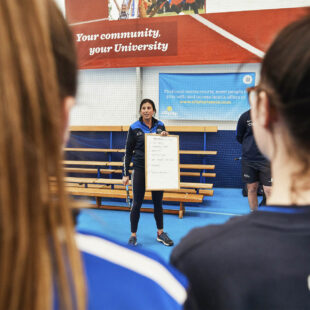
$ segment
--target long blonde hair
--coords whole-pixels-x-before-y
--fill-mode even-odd
[[[62,100],[65,96],[74,95],[76,84],[76,64],[74,46],[70,32],[61,14],[52,0],[0,0],[0,7],[0,197],[0,309],[13,310],[13,309],[40,310],[52,309],[54,300],[57,299],[61,309],[85,309],[85,286],[81,259],[74,240],[74,228],[63,183],[63,170],[61,164],[62,127],[63,113]],[[51,189],[48,181],[52,175],[56,181],[56,191]]]

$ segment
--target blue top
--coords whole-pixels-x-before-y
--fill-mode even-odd
[[[256,210],[259,211],[280,213],[289,214],[303,214],[310,213],[310,208],[307,204],[307,206],[296,206],[298,205],[292,206],[283,206],[273,205],[270,205],[266,206],[261,206]]]
[[[150,129],[142,120],[141,116],[140,119],[131,125],[127,134],[126,147],[124,159],[124,167],[123,176],[129,176],[129,165],[133,156],[133,168],[140,168],[144,169],[145,161],[145,144],[144,135],[147,133],[154,133],[159,134],[163,131],[165,131],[165,127],[162,122],[152,117],[152,125]]]
[[[259,150],[256,144],[253,133],[252,126],[252,121],[250,115],[250,110],[248,110],[241,115],[238,121],[237,128],[236,137],[238,141],[238,142],[242,144],[242,158],[243,160],[252,161],[265,161],[267,160],[262,154]]]
[[[77,246],[81,250],[86,276],[88,291],[88,310],[131,310],[183,309],[183,304],[187,296],[187,281],[185,277],[173,267],[164,262],[160,257],[153,253],[126,245],[120,243],[101,235],[85,232],[79,232],[76,236]]]
[[[141,116],[138,120],[129,127],[133,130],[139,129],[143,131],[143,133],[158,133],[157,129],[160,127],[162,130],[159,132],[163,131],[164,127],[164,123],[159,120],[152,118],[152,125],[150,129],[143,121]]]

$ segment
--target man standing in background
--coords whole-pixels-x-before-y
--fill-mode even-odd
[[[271,191],[271,175],[270,164],[268,160],[262,155],[257,146],[253,135],[252,124],[250,113],[250,109],[241,115],[238,121],[237,128],[237,141],[242,144],[242,174],[244,183],[246,183],[248,192],[248,200],[251,211],[257,210],[258,205],[257,190],[258,192],[259,181],[263,186],[263,187],[267,200],[270,195]]]

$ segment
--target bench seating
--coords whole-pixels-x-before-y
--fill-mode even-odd
[[[65,152],[74,152],[93,153],[99,160],[99,154],[94,153],[105,153],[107,157],[108,161],[65,160],[63,163],[65,172],[72,174],[77,173],[82,174],[92,174],[97,176],[97,178],[80,178],[66,177],[66,187],[72,195],[96,197],[97,206],[117,210],[114,206],[101,206],[101,197],[126,199],[126,192],[122,183],[121,179],[110,178],[115,174],[122,174],[122,170],[123,162],[117,161],[112,161],[114,156],[118,160],[120,155],[115,156],[112,154],[123,154],[126,150],[122,148],[112,148],[115,132],[127,132],[130,126],[73,126],[69,128],[71,132],[91,132],[106,132],[110,132],[109,141],[110,148],[81,147],[76,143],[72,144],[78,147],[69,147],[65,148]],[[213,184],[205,183],[203,177],[215,177],[216,173],[205,170],[215,170],[215,165],[206,165],[204,157],[201,164],[180,164],[180,176],[200,177],[200,183],[180,182],[181,188],[178,190],[164,192],[164,201],[178,201],[180,204],[180,210],[165,210],[166,213],[178,213],[180,218],[184,216],[184,203],[189,202],[194,202],[201,203],[204,195],[213,195]],[[207,132],[218,132],[217,126],[166,126],[167,131],[173,133],[183,132],[202,133],[205,141]],[[190,155],[197,156],[217,155],[217,151],[207,150],[204,141],[204,150],[180,150],[179,154],[186,156]],[[151,199],[151,193],[146,191],[145,199]],[[152,212],[152,209],[146,209],[147,212]],[[125,206],[119,209],[128,209]],[[131,194],[131,185],[129,188]]]
[[[89,166],[93,166],[108,167],[112,166],[123,167],[123,162],[102,161],[85,161],[69,160],[65,160],[63,161],[64,165],[70,165]],[[187,169],[196,169],[200,170],[202,169],[211,170],[215,170],[215,165],[192,164],[179,164],[180,168]],[[132,168],[132,163],[130,165]]]
[[[77,173],[94,174],[98,174],[98,169],[94,168],[82,168],[68,167],[64,167],[64,170],[69,173]],[[201,177],[199,176],[206,177],[216,177],[216,173],[207,173],[191,172],[187,172],[181,171],[180,174],[182,176],[192,176]],[[122,170],[120,169],[99,169],[100,174],[122,174]],[[129,173],[132,173],[132,170],[129,170]]]
[[[125,149],[113,149],[93,148],[64,148],[64,151],[77,152],[94,152],[113,153],[124,153],[125,151]],[[212,151],[194,150],[179,150],[179,154],[194,155],[217,155],[217,151]]]
[[[69,194],[76,196],[80,196],[95,197],[96,201],[97,207],[102,209],[119,210],[125,210],[129,211],[129,207],[101,205],[101,198],[115,198],[126,199],[127,195],[125,190],[95,188],[91,187],[84,188],[86,187],[67,186],[66,189]],[[167,193],[165,192],[163,196],[163,201],[179,202],[179,210],[167,209],[163,209],[164,213],[174,214],[178,214],[179,218],[183,218],[185,210],[185,205],[183,204],[188,202],[195,203],[202,203],[203,199],[203,195],[199,194],[177,193]],[[153,212],[153,208],[141,208],[141,212]],[[146,191],[145,196],[145,200],[151,200],[151,193]],[[130,196],[132,200],[132,191],[130,191]]]
[[[195,193],[204,195],[205,196],[213,196],[214,191],[212,190],[214,189],[199,189],[197,190],[193,188],[181,188],[177,190],[167,190],[163,192],[180,193],[188,193],[195,194]],[[113,189],[111,185],[107,184],[97,184],[89,183],[88,185],[87,183],[87,188],[109,189]],[[65,182],[66,187],[67,186],[85,188],[85,183],[75,183]],[[124,185],[114,184],[113,187],[114,189],[118,189],[125,190],[125,186]],[[131,191],[131,187],[129,184],[129,188]]]
[[[124,125],[126,126],[70,126],[70,131],[73,132],[77,131],[78,132],[109,132],[118,132],[123,131],[127,132],[129,129],[129,125]],[[219,127],[215,126],[166,126],[166,130],[169,132],[201,132],[205,133],[210,132],[217,132]]]
[[[69,173],[79,173],[96,174],[98,178],[102,175],[115,174],[122,174],[122,169],[114,169],[110,167],[118,167],[118,168],[123,166],[123,162],[96,161],[87,161],[67,160],[63,161],[64,166],[64,170]],[[195,170],[211,170],[215,169],[215,165],[188,164],[179,164],[180,169]],[[204,172],[180,171],[180,175],[183,176],[208,177],[215,177],[217,173]],[[90,167],[96,167],[94,168],[85,168],[85,166]],[[209,196],[212,192],[207,192]],[[132,162],[130,166],[132,167]],[[107,168],[100,168],[105,167]]]
[[[115,179],[93,178],[83,178],[67,177],[67,182],[81,183],[106,184],[122,184],[121,179]],[[180,188],[194,188],[198,194],[201,189],[212,189],[214,184],[205,183],[181,182],[180,183]],[[97,173],[97,177],[99,170],[103,175],[108,170],[98,168],[98,169],[89,170],[89,168],[75,168],[65,167],[65,172],[75,172],[80,173],[78,172],[87,173]],[[102,166],[100,164],[105,165],[112,162],[99,162],[69,161],[64,161],[64,164],[72,165],[72,163],[77,163],[77,165],[89,165]],[[214,169],[214,165],[190,165],[184,164],[188,169],[192,169],[192,166],[199,167],[196,169],[202,169],[201,166],[203,167],[208,166]],[[205,195],[212,196],[213,194],[213,190],[211,191],[202,191]],[[215,176],[212,174],[206,173],[202,173],[203,176]],[[117,170],[110,170],[116,173]],[[117,173],[121,173],[120,169]],[[123,164],[121,162],[116,164]],[[185,175],[189,175],[186,172]],[[113,161],[112,164],[115,164]],[[182,175],[182,172],[179,173]]]
[[[116,184],[121,185],[123,180],[119,179],[115,179],[95,178],[83,178],[69,177],[65,177],[66,182],[83,184],[87,185],[88,184],[103,184],[114,185]],[[213,184],[205,183],[196,183],[184,182],[180,182],[180,187],[183,188],[204,189],[211,189],[213,188]],[[131,184],[131,181],[128,183]]]

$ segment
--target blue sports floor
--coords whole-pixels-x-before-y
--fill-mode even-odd
[[[206,196],[202,205],[186,205],[186,211],[183,219],[179,219],[177,215],[164,214],[164,230],[176,244],[180,242],[181,238],[187,234],[192,229],[200,226],[224,223],[231,217],[246,214],[249,212],[247,197],[243,197],[241,193],[241,189],[228,189],[214,188],[214,196],[210,197]],[[89,231],[102,233],[119,241],[127,243],[130,235],[129,211],[116,211],[93,209],[83,209],[78,218],[77,229],[86,229]],[[156,227],[153,213],[143,213],[142,211],[137,234],[138,246],[155,252],[168,262],[173,247],[167,247],[156,241]],[[127,205],[123,202],[114,202],[114,204],[121,205]],[[175,205],[163,205],[169,208],[178,207]],[[103,201],[104,204],[109,204],[109,201]],[[143,206],[151,206],[148,204],[143,204]]]

